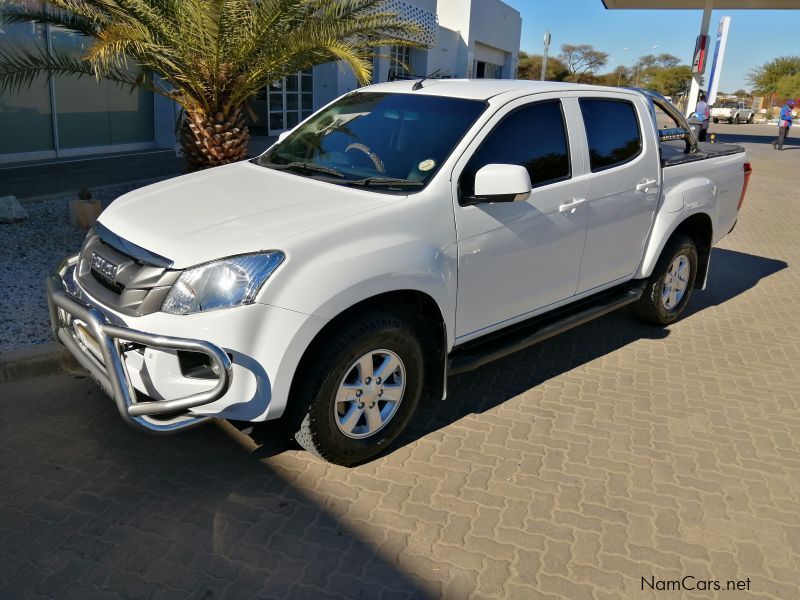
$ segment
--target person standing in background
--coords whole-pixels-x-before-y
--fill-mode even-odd
[[[698,97],[698,101],[696,106],[695,113],[698,119],[702,120],[702,125],[699,132],[698,141],[706,141],[707,133],[710,121],[710,110],[706,101],[706,93],[700,92]]]
[[[795,100],[788,100],[781,110],[779,118],[779,136],[772,143],[773,147],[779,150],[783,150],[784,141],[792,125],[793,119],[792,112],[795,105]]]

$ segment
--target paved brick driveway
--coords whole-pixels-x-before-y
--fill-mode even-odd
[[[449,401],[426,406],[415,428],[392,454],[353,470],[327,466],[288,445],[270,427],[256,436],[264,445],[214,425],[169,438],[151,438],[125,428],[109,403],[89,381],[64,374],[0,388],[0,598],[129,598],[325,598],[490,597],[572,599],[714,597],[712,592],[643,592],[641,579],[749,580],[750,591],[718,593],[719,598],[800,598],[800,283],[800,147],[777,154],[756,136],[750,152],[756,170],[740,224],[713,256],[710,289],[695,296],[690,316],[664,331],[639,326],[621,312],[453,381]],[[714,126],[719,131],[769,136],[773,129],[754,126]]]

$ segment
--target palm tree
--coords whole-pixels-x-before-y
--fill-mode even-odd
[[[359,82],[367,83],[371,75],[373,48],[383,45],[419,45],[409,40],[420,34],[420,27],[385,9],[384,0],[44,0],[42,8],[20,5],[8,5],[0,11],[0,23],[46,23],[93,39],[83,57],[63,51],[0,49],[0,93],[28,89],[40,74],[86,76],[110,80],[125,86],[143,86],[182,105],[181,141],[189,170],[197,170],[245,159],[250,134],[244,117],[248,99],[269,84],[314,65],[335,60],[343,61],[354,73]]]

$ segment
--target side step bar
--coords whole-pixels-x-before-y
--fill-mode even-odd
[[[646,286],[646,280],[641,280],[615,287],[572,304],[501,330],[478,340],[455,347],[449,357],[448,375],[455,375],[472,370],[526,348],[639,300],[643,294]]]

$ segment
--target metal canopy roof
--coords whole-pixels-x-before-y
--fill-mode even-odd
[[[706,0],[602,0],[606,9],[657,9],[661,10],[672,9],[696,9],[703,10],[706,6]],[[754,9],[758,10],[771,9],[800,9],[800,0],[713,0],[713,9],[733,10],[738,9]]]

